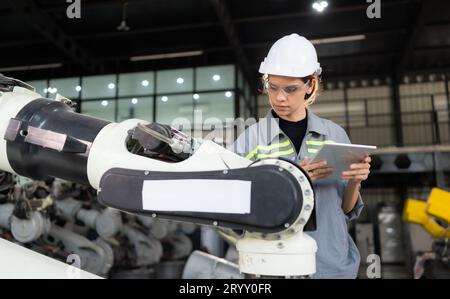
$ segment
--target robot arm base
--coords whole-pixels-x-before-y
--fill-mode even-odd
[[[309,276],[316,272],[315,254],[316,256],[317,246],[315,240],[304,232],[298,232],[291,237],[279,240],[267,240],[254,238],[247,236],[237,241],[236,248],[239,253],[239,266],[241,272],[261,276],[277,276],[290,277]]]

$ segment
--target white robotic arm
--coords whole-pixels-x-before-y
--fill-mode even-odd
[[[212,142],[193,139],[165,125],[132,119],[119,123],[112,123],[73,112],[67,103],[43,98],[21,81],[0,76],[0,170],[40,180],[53,177],[89,185],[98,190],[98,200],[104,205],[136,214],[220,227],[243,230],[244,234],[238,240],[236,246],[239,253],[239,269],[244,273],[268,276],[297,276],[310,275],[315,272],[315,253],[317,249],[314,240],[302,232],[315,227],[313,188],[305,172],[296,165],[288,161],[277,159],[268,159],[252,162]]]

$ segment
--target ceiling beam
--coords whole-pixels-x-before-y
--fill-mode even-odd
[[[105,38],[122,38],[137,35],[145,35],[153,33],[170,32],[178,30],[186,30],[204,28],[208,27],[206,23],[202,23],[198,24],[188,24],[157,28],[140,29],[127,32],[111,32],[88,34],[83,34],[73,35],[72,38],[77,41]],[[365,34],[371,37],[376,35],[393,34],[402,34],[406,33],[406,29],[402,27],[394,28],[380,29],[372,31],[366,31],[338,32],[315,36],[310,36],[309,39],[321,39],[339,36],[354,35]],[[8,40],[0,42],[0,48],[5,47],[40,45],[44,45],[49,42],[45,39],[41,38],[39,39],[33,39],[12,41]],[[274,42],[266,41],[258,43],[245,43],[241,41],[242,47],[245,48],[250,48],[267,47],[269,46]]]
[[[416,0],[414,3],[412,20],[406,37],[404,43],[402,43],[402,47],[399,52],[398,61],[395,67],[395,75],[398,79],[406,69],[408,63],[413,54],[414,50],[422,32],[424,27],[425,11],[425,5],[428,0]]]
[[[216,11],[219,20],[222,26],[226,36],[233,49],[237,61],[248,81],[252,87],[255,87],[254,80],[252,80],[253,74],[246,56],[234,25],[233,25],[230,13],[226,4],[224,0],[211,0],[212,3]]]
[[[402,128],[403,126],[403,118],[401,112],[400,85],[401,81],[401,77],[405,71],[408,63],[413,54],[413,52],[419,38],[419,34],[423,31],[424,23],[424,4],[427,0],[417,0],[413,2],[413,14],[407,35],[404,42],[401,47],[397,58],[397,62],[394,66],[393,78],[391,86],[392,94],[392,109],[394,117],[395,133],[396,146],[404,146],[404,137]]]
[[[398,56],[398,52],[394,51],[384,52],[386,51],[371,51],[369,52],[358,52],[325,56],[327,55],[321,55],[319,60],[330,61],[344,59],[363,59],[367,58],[371,59],[373,57],[380,56],[387,57]],[[197,50],[201,48],[190,46],[188,47],[162,48],[154,50],[151,53],[147,51],[138,51],[133,54],[137,56],[142,55],[175,52],[179,52],[189,50]],[[129,61],[130,55],[104,55],[96,59],[98,62],[107,63],[114,61]],[[418,47],[413,51],[416,53],[422,53],[444,51],[450,49],[450,44],[446,45],[427,47]],[[223,45],[223,46],[204,48],[201,50],[206,54],[218,52],[231,52],[233,49],[231,45]],[[270,43],[249,44],[242,45],[243,49],[252,48],[256,48],[270,46]],[[260,65],[258,64],[251,64],[252,69]],[[63,62],[64,64],[71,63],[69,59],[68,61]],[[9,61],[8,65],[16,65],[10,61]],[[39,61],[40,63],[45,63],[49,61]],[[39,62],[33,61],[33,65]]]
[[[363,31],[341,32],[331,34],[317,35],[306,36],[310,41],[316,40],[332,38],[343,36],[362,35],[366,35],[368,39],[373,37],[377,38],[378,35],[397,34],[405,34],[406,30],[403,28],[392,28],[388,29],[381,29],[370,31]],[[265,47],[269,48],[273,43],[273,41],[263,41],[265,42],[247,43],[243,43],[243,47],[247,49],[248,48],[261,48]],[[320,44],[315,46],[318,47],[325,44]],[[383,36],[380,38],[384,38]]]
[[[86,71],[92,73],[97,73],[102,71],[102,67],[98,65],[93,56],[85,50],[75,41],[64,32],[57,24],[52,21],[50,17],[40,10],[40,9],[33,0],[25,1],[27,0],[9,0],[9,4],[18,14],[23,16],[28,23],[47,40],[56,47],[78,64]]]

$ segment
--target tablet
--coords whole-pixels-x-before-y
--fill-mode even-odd
[[[327,160],[327,167],[332,167],[336,170],[327,178],[337,179],[341,179],[341,173],[349,169],[351,164],[361,162],[366,155],[370,155],[372,153],[376,150],[376,146],[364,145],[353,144],[334,143],[324,144],[314,156],[309,161]]]

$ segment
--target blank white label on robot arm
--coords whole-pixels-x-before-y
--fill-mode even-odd
[[[150,180],[144,181],[142,193],[143,205],[143,210],[156,211],[198,212],[241,214],[249,214],[251,207],[251,181],[235,180],[216,180],[194,179],[185,179],[183,180]]]

